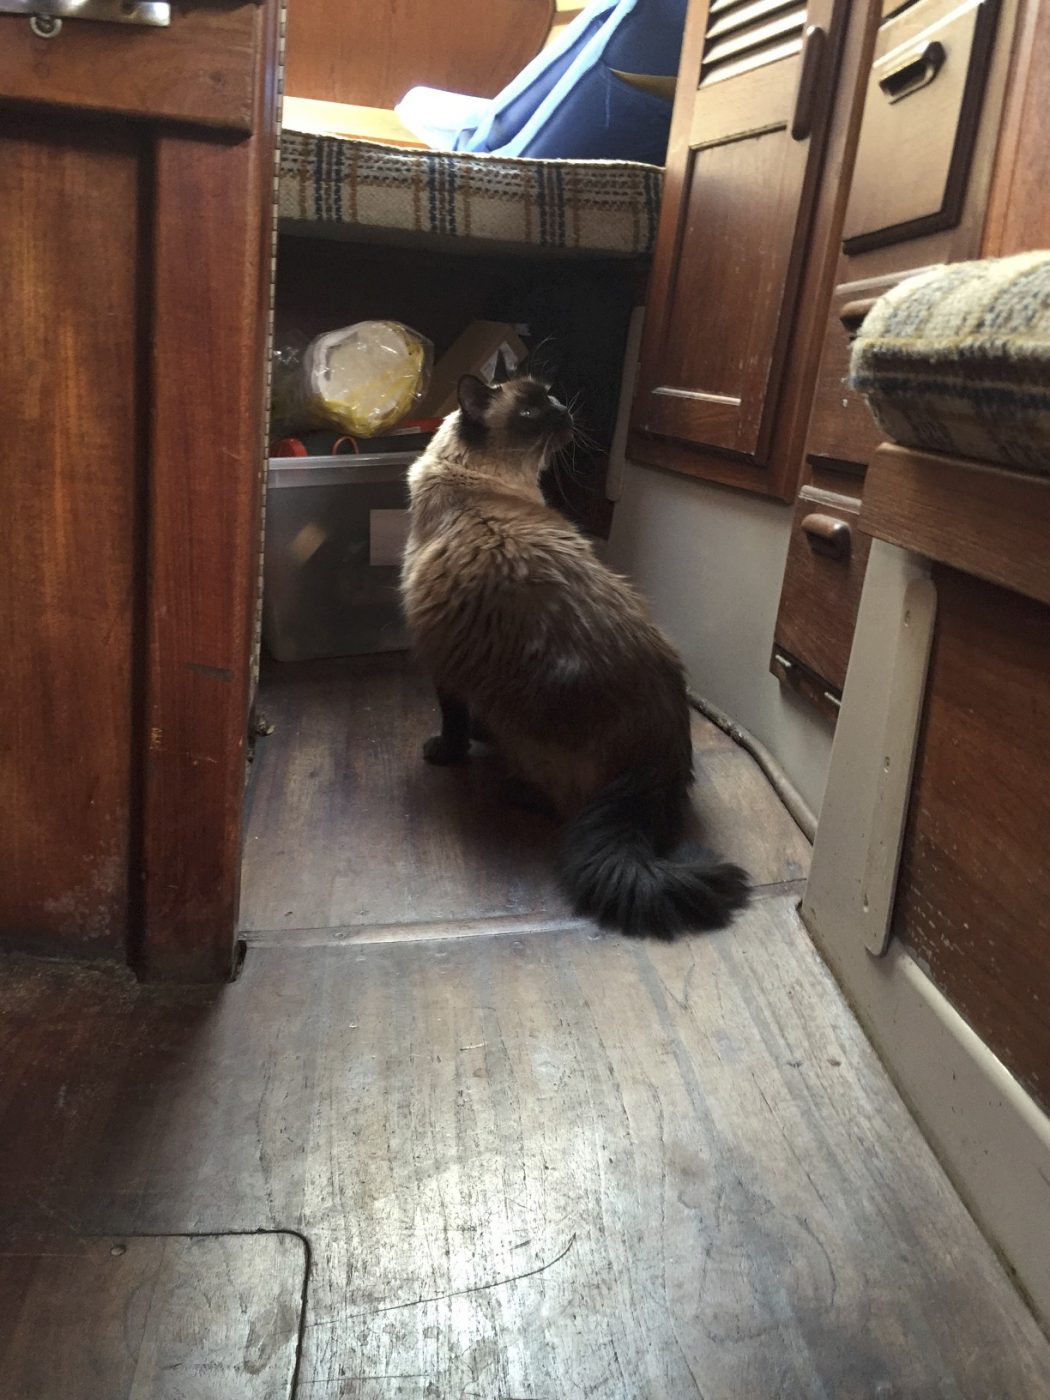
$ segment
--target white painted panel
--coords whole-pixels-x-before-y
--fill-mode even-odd
[[[895,849],[900,832],[882,829],[887,814],[877,801],[887,719],[894,709],[901,612],[910,588],[928,572],[925,561],[880,541],[873,542],[807,889],[801,915],[962,1197],[1013,1268],[1040,1315],[1050,1322],[1050,1120],[944,997],[902,945],[892,943],[885,958],[874,956],[867,945],[874,940],[865,903],[865,878],[874,848]],[[898,736],[900,750],[910,750],[911,735]]]
[[[629,575],[649,600],[657,621],[666,629],[683,654],[694,687],[762,740],[814,811],[819,810],[831,747],[832,727],[813,708],[782,687],[768,669],[792,518],[791,507],[680,476],[627,464],[606,556],[613,567]]]

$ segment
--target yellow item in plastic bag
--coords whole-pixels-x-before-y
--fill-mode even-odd
[[[428,387],[433,351],[429,341],[401,323],[390,321],[366,321],[316,337],[304,352],[300,382],[303,408],[308,417],[326,426],[334,426],[355,437],[373,437],[387,430],[404,418]]]

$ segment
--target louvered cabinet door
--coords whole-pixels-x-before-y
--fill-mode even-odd
[[[663,465],[683,465],[660,454],[662,441],[708,449],[724,459],[710,474],[699,460],[685,469],[772,494],[784,494],[785,468],[771,454],[778,399],[787,367],[790,334],[817,187],[841,30],[847,7],[843,0],[709,0],[692,6],[685,40],[669,151],[665,192],[632,425],[634,456]]]

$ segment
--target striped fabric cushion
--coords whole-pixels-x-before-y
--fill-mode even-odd
[[[552,161],[418,150],[346,138],[284,131],[281,147],[279,208],[282,219],[319,226],[317,231],[377,230],[436,239],[472,239],[527,248],[633,256],[647,255],[653,248],[664,172],[658,167],[620,161]]]
[[[1050,473],[1050,252],[1036,252],[1000,259],[942,266],[908,279],[879,299],[866,317],[853,347],[850,383],[866,396],[877,421],[890,438],[904,445],[981,460],[1024,471]]]

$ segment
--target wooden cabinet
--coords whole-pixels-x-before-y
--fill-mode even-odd
[[[1041,1105],[1050,1112],[1050,1021],[1044,1004],[1050,984],[1050,911],[1047,904],[1046,837],[1050,816],[1045,735],[1050,712],[1050,609],[1043,603],[950,568],[935,567],[938,618],[903,845],[892,930],[920,960],[932,980]],[[1039,548],[1047,537],[1030,528],[1027,544]],[[1046,483],[1036,481],[1032,491],[1050,495]],[[1045,504],[1031,521],[1050,519]]]
[[[68,18],[50,39],[32,32],[27,16],[0,15],[0,276],[4,291],[4,333],[0,340],[0,390],[8,448],[0,483],[0,634],[5,640],[0,692],[5,734],[0,743],[0,944],[49,953],[132,961],[149,976],[213,981],[229,974],[234,960],[263,439],[265,348],[270,272],[279,6],[216,0],[204,7],[175,7],[169,29]]]
[[[777,676],[805,694],[820,710],[836,715],[846,671],[871,538],[859,528],[860,501],[842,492],[809,482],[801,489],[796,507],[785,574],[772,669]],[[799,675],[797,657],[805,656],[808,664]]]
[[[1008,167],[1010,144],[1000,140],[1010,69],[1019,56],[1012,37],[1027,8],[1016,0],[917,0],[905,5],[882,0],[867,62],[859,80],[863,101],[854,159],[842,172],[848,195],[805,449],[802,492],[816,484],[861,505],[866,467],[882,439],[864,400],[848,388],[850,344],[873,301],[905,277],[928,266],[1006,250],[984,236],[996,166]],[[845,675],[839,654],[831,665],[826,647],[828,610],[835,612],[835,631],[849,653],[863,573],[854,591],[831,588],[827,597],[812,586],[808,558],[794,546],[788,556],[771,660],[774,675],[834,714]]]
[[[810,308],[802,305],[802,291],[848,6],[838,0],[786,5],[780,0],[744,4],[713,0],[690,7],[668,155],[664,203],[649,295],[639,377],[632,417],[631,455],[638,460],[790,499],[798,482],[785,413],[790,387],[813,369],[804,349]]]
[[[693,0],[687,24],[668,157],[667,176],[628,443],[631,460],[791,501],[801,486],[832,497],[854,516],[862,501],[865,466],[881,440],[865,403],[847,387],[850,344],[873,301],[902,278],[930,265],[1038,245],[1047,234],[1018,210],[1040,204],[1028,168],[1037,160],[1034,131],[1047,83],[1037,51],[1044,42],[1037,0],[866,0],[843,6],[829,0]],[[837,709],[863,575],[864,546],[852,550],[847,583],[811,550],[796,521],[771,660],[775,674],[833,712]]]
[[[843,231],[844,252],[850,256],[924,234],[956,227],[962,216],[999,0],[916,0],[881,24],[867,81],[863,119]]]
[[[930,561],[936,598],[936,616],[892,917],[892,932],[919,958],[929,977],[1040,1103],[1050,1109],[1050,1022],[1044,1004],[1050,985],[1050,910],[1046,856],[1050,803],[1046,735],[1050,712],[1050,477],[885,443],[869,465],[862,520],[874,537]]]

